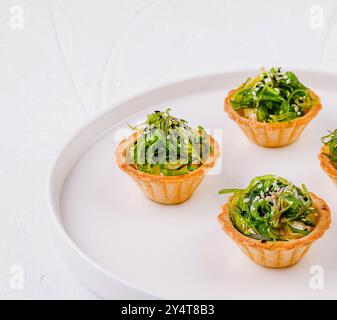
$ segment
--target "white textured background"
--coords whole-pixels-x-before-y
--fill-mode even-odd
[[[100,298],[83,286],[72,276],[58,256],[49,235],[47,220],[48,213],[47,182],[53,160],[64,143],[84,124],[98,112],[108,107],[116,100],[159,84],[191,76],[217,72],[277,65],[293,68],[337,72],[337,2],[333,0],[320,1],[232,0],[20,0],[0,0],[0,237],[0,298],[24,298],[28,299],[79,298],[83,299]],[[11,277],[10,269],[14,265],[23,266],[25,273],[24,290],[11,289],[9,283]],[[24,29],[15,29],[11,24],[12,18],[11,7],[21,5],[24,15]]]

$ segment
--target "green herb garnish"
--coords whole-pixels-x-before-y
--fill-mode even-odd
[[[195,170],[201,166],[209,156],[211,151],[209,136],[204,129],[199,125],[196,131],[192,129],[185,120],[176,118],[170,115],[170,108],[165,111],[156,111],[148,115],[146,122],[135,127],[129,126],[131,128],[140,132],[139,136],[132,147],[129,151],[129,162],[139,170],[151,174],[169,176],[183,175]]]
[[[315,225],[316,215],[316,211],[312,204],[312,199],[305,185],[300,188],[295,186],[283,178],[277,177],[273,175],[267,175],[254,178],[247,189],[224,189],[218,192],[221,194],[235,193],[230,199],[228,204],[230,217],[235,227],[243,234],[256,240],[269,241],[285,241],[302,237],[310,233],[313,229]]]
[[[231,101],[233,108],[246,118],[262,122],[272,123],[288,121],[304,116],[313,105],[313,99],[310,94],[310,90],[301,83],[293,72],[284,72],[279,68],[272,68],[267,72],[263,70],[261,74],[254,78],[248,78],[244,84],[233,94]]]
[[[337,162],[337,129],[333,130],[335,131],[327,131],[330,133],[322,138],[322,143],[328,147],[330,151],[330,154],[325,153],[325,155],[329,157],[330,158],[332,162]]]

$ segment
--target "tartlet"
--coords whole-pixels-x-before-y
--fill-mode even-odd
[[[231,211],[232,201],[237,195],[237,193],[232,196],[229,200],[222,208],[221,212],[218,216],[218,220],[222,228],[239,247],[244,254],[260,265],[271,268],[283,268],[291,266],[297,263],[304,255],[315,241],[321,237],[330,226],[331,216],[330,210],[325,201],[313,194],[296,187],[294,187],[303,197],[307,197],[308,205],[307,209],[309,209],[308,214],[304,219],[310,219],[304,223],[311,223],[310,228],[300,220],[292,220],[289,218],[285,218],[288,213],[282,213],[281,229],[265,229],[263,223],[259,226],[265,231],[262,235],[253,231],[247,231],[249,225],[245,225],[245,231],[240,230],[240,226],[234,225]],[[287,180],[271,175],[255,178],[250,185],[251,188],[256,180],[255,188],[262,181],[285,181]],[[272,230],[271,235],[276,238],[281,237],[281,239],[270,239],[268,232]],[[227,190],[229,192],[245,192],[245,190]],[[297,226],[289,228],[288,223]],[[292,184],[287,184],[290,191]],[[274,234],[274,230],[280,233]],[[295,213],[291,211],[291,216]],[[304,224],[307,229],[303,229]],[[301,187],[306,190],[305,186]]]
[[[322,108],[319,97],[311,90],[303,86],[292,72],[283,73],[280,68],[273,68],[268,72],[262,71],[262,74],[253,79],[247,79],[246,82],[237,88],[230,91],[224,102],[224,109],[230,118],[237,123],[250,141],[260,146],[273,148],[286,146],[296,141],[309,123],[319,112]],[[233,98],[239,97],[244,104],[240,106],[240,103]],[[266,89],[263,88],[267,88],[272,92],[266,96]],[[246,91],[243,102],[242,93],[242,89]]]
[[[183,202],[190,198],[205,176],[211,168],[215,165],[220,152],[217,142],[200,127],[198,130],[202,130],[204,137],[204,141],[209,147],[209,152],[205,158],[201,163],[195,164],[190,163],[183,165],[178,169],[167,170],[166,166],[173,167],[166,163],[150,166],[153,172],[144,172],[142,166],[128,162],[128,150],[131,150],[143,135],[145,130],[149,128],[149,123],[145,123],[145,128],[135,128],[137,131],[119,143],[115,152],[116,162],[120,169],[131,177],[140,187],[148,198],[156,202],[163,204],[178,204]],[[154,115],[159,115],[163,116],[162,121],[168,115],[169,109],[165,112],[156,111],[152,115],[148,115],[148,118]],[[187,121],[171,117],[171,118],[178,122],[183,121],[183,127],[187,130],[192,129],[187,126]]]
[[[328,135],[322,138],[322,141],[323,145],[318,156],[318,158],[320,162],[321,167],[323,170],[330,178],[337,187],[337,129],[332,132],[330,131]]]

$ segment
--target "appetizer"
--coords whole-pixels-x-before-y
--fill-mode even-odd
[[[225,101],[225,112],[228,113],[229,117],[237,123],[248,138],[253,142],[258,145],[266,147],[280,147],[288,145],[296,141],[299,137],[306,126],[318,113],[322,107],[319,97],[311,90],[306,87],[301,83],[293,72],[284,72],[279,68],[271,68],[267,73],[263,68],[261,74],[253,78],[249,78],[240,86],[236,89],[230,91]]]
[[[154,201],[165,204],[175,204],[184,202],[190,197],[203,179],[206,173],[214,166],[219,154],[219,148],[215,140],[200,126],[195,130],[191,128],[185,120],[174,117],[170,114],[170,108],[165,111],[156,111],[148,115],[146,121],[142,124],[133,128],[136,132],[119,144],[116,150],[116,161],[121,170],[122,170],[134,179],[144,192],[147,197]]]
[[[254,178],[246,189],[228,189],[220,190],[219,194],[233,194],[222,208],[218,220],[224,230],[236,243],[245,254],[257,263],[266,267],[277,268],[287,267],[296,264],[308,250],[312,243],[323,235],[330,225],[330,210],[327,204],[313,193],[309,193],[305,185],[298,187],[283,178],[272,175],[265,175]]]
[[[329,134],[323,137],[322,138],[322,143],[323,145],[320,152],[319,157],[321,167],[328,175],[337,187],[337,129],[332,132],[333,131],[329,131]]]

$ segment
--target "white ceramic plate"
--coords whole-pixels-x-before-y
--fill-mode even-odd
[[[337,105],[336,76],[321,73],[299,72],[299,78],[321,96],[324,108],[317,118],[309,125],[298,142],[290,146],[278,149],[266,149],[253,145],[223,111],[223,100],[228,90],[243,82],[245,78],[256,72],[241,72],[213,75],[186,80],[158,88],[121,103],[96,119],[71,140],[58,159],[51,176],[50,187],[52,226],[61,254],[77,277],[99,294],[107,298],[188,298],[192,299],[265,298],[337,298],[337,233],[335,219],[337,190],[320,168],[317,157],[320,146],[320,138],[326,131],[337,127]],[[217,194],[218,190],[225,187],[245,187],[254,176],[271,172],[287,178],[297,184],[306,183],[309,189],[325,199],[333,210],[332,225],[324,237],[315,243],[304,258],[296,266],[281,270],[268,269],[257,265],[246,257],[221,229],[216,219],[220,207],[227,199]],[[168,206],[157,204],[147,199],[130,178],[119,170],[114,162],[114,150],[119,140],[131,132],[125,129],[127,123],[134,124],[145,119],[146,113],[171,106],[173,114],[186,119],[193,125],[200,124],[209,129],[222,129],[222,168],[217,175],[207,176],[190,200],[180,205]]]

